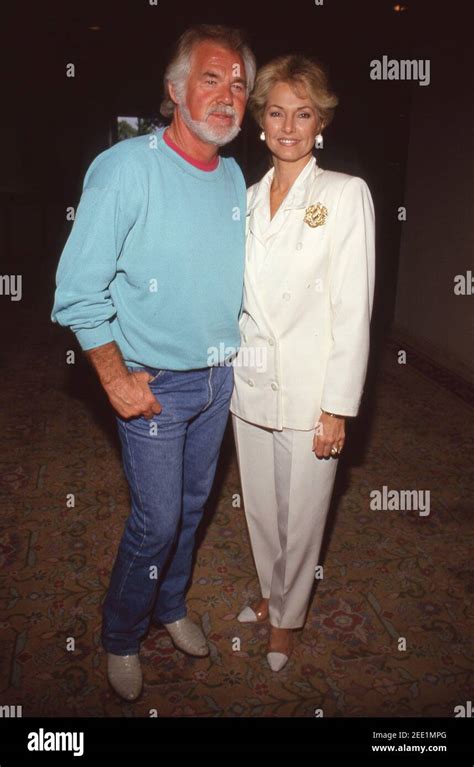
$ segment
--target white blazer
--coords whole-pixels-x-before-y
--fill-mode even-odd
[[[357,416],[365,382],[369,350],[369,331],[373,302],[375,271],[375,227],[373,201],[367,185],[361,178],[321,169],[313,156],[300,173],[274,217],[270,222],[269,195],[274,168],[247,191],[245,282],[240,320],[241,346],[234,361],[235,385],[230,405],[231,412],[252,423],[278,430],[285,428],[309,430],[316,426],[322,409],[346,416]]]

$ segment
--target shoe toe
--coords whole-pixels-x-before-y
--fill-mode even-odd
[[[139,659],[137,655],[120,656],[109,653],[107,657],[107,674],[109,682],[118,695],[124,699],[130,701],[135,700],[141,693],[143,682],[142,673]]]
[[[136,700],[139,696],[141,692],[141,686],[135,685],[131,688],[128,683],[121,680],[111,680],[111,683],[114,689],[121,698],[128,701],[132,701]]]
[[[270,667],[272,671],[278,672],[285,666],[288,660],[288,656],[282,653],[278,652],[268,652],[267,655],[267,660]]]
[[[251,607],[247,606],[240,612],[237,618],[238,621],[243,623],[252,622],[257,622],[257,615]]]
[[[200,627],[186,617],[173,623],[164,625],[171,637],[176,647],[187,654],[199,657],[206,657],[209,653],[209,647],[205,637]]]

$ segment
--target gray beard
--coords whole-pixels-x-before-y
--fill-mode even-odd
[[[188,109],[184,102],[180,102],[179,107],[184,122],[191,131],[200,139],[206,143],[210,143],[219,146],[223,146],[231,142],[237,136],[241,129],[237,122],[228,129],[214,129],[205,121],[199,121],[192,118]]]

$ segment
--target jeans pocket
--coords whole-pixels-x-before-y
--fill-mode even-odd
[[[153,375],[153,378],[148,381],[148,385],[156,381],[160,376],[164,374],[165,370],[166,369],[155,369],[151,368],[146,371]]]
[[[150,367],[134,367],[126,366],[130,372],[146,372],[153,376],[148,382],[148,385],[152,383],[167,371],[164,369],[158,369]]]

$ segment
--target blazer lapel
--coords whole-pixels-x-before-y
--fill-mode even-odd
[[[288,209],[298,209],[308,207],[314,200],[310,199],[312,193],[312,189],[315,178],[323,173],[323,169],[318,166],[314,155],[296,180],[292,190],[293,194],[289,197],[285,207]]]
[[[246,280],[249,288],[254,291],[256,296],[260,295],[260,300],[262,304],[269,277],[269,269],[274,276],[281,266],[280,261],[276,253],[277,262],[273,261],[275,255],[273,251],[278,246],[280,233],[288,221],[288,217],[291,210],[301,210],[301,216],[304,217],[304,209],[314,202],[311,198],[314,178],[324,172],[316,165],[316,159],[312,157],[295,181],[287,196],[271,221],[270,219],[270,188],[274,173],[274,168],[270,169],[253,190],[247,204],[247,235]]]

